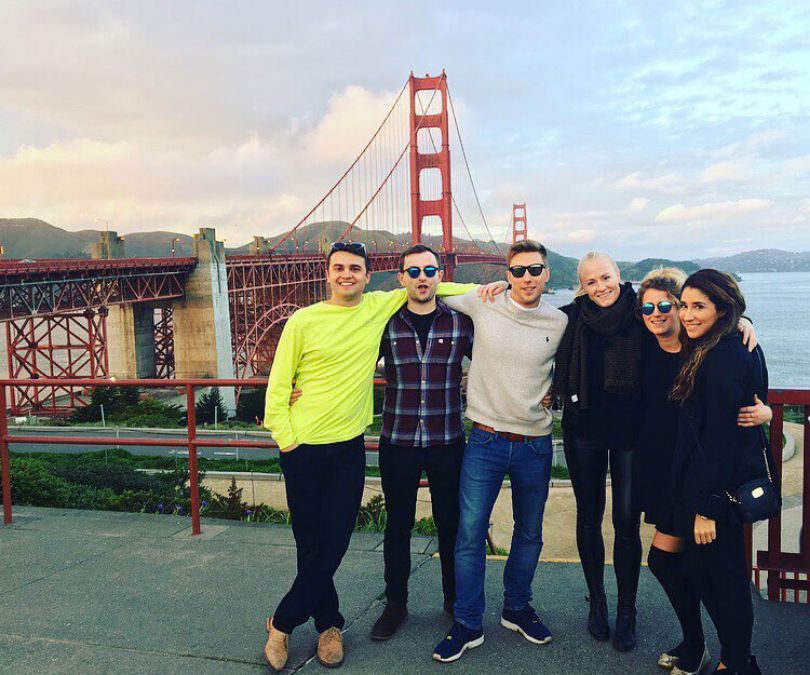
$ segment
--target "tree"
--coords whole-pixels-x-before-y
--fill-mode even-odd
[[[225,421],[228,415],[218,387],[213,387],[209,392],[203,393],[195,405],[196,419],[198,424],[214,423],[215,421]]]

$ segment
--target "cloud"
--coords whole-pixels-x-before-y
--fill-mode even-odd
[[[590,243],[596,238],[596,231],[593,229],[578,229],[572,231],[567,234],[567,240],[576,243]]]
[[[640,197],[636,197],[631,200],[628,209],[633,212],[640,212],[644,210],[647,205],[650,201],[649,199]]]
[[[677,173],[671,173],[660,176],[648,178],[644,178],[640,172],[635,172],[627,175],[613,184],[614,188],[620,190],[636,190],[640,189],[667,194],[676,194],[684,192],[685,188],[685,179]]]
[[[374,93],[358,85],[352,85],[330,98],[327,111],[307,137],[306,142],[307,151],[313,160],[348,165],[365,146],[390,109],[398,92],[386,92]],[[407,134],[400,134],[399,144],[404,148],[408,141]],[[433,135],[437,144],[441,141]],[[404,94],[400,104],[406,100]]]
[[[682,204],[677,204],[659,211],[655,218],[656,222],[672,222],[670,223],[695,221],[702,222],[717,222],[769,208],[774,203],[770,200],[764,199],[743,199],[735,201],[713,202],[695,206],[686,206]]]
[[[749,176],[750,163],[746,160],[730,160],[711,165],[707,167],[701,172],[700,177],[701,182],[706,183],[710,183],[730,181],[737,182],[746,180]]]

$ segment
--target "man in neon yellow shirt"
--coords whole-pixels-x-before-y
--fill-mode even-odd
[[[280,671],[287,661],[289,636],[293,629],[313,617],[319,634],[318,659],[331,668],[343,661],[342,628],[344,624],[333,577],[347,549],[361,501],[365,474],[365,452],[363,432],[373,419],[373,373],[377,361],[381,337],[388,320],[407,300],[405,288],[387,292],[363,292],[370,279],[369,259],[363,244],[336,242],[327,256],[327,280],[331,293],[330,299],[296,311],[287,322],[278,345],[269,378],[264,422],[281,449],[280,459],[296,543],[298,567],[296,579],[268,622],[269,635],[264,656],[272,668]],[[470,284],[440,284],[438,295],[460,295],[476,287]],[[303,393],[294,406],[289,406],[293,380]]]

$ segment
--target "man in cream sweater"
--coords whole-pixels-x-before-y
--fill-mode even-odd
[[[456,581],[455,623],[446,637],[437,646],[432,657],[445,663],[460,658],[466,650],[483,644],[485,540],[491,513],[505,476],[510,475],[513,502],[514,526],[511,548],[504,574],[504,604],[500,624],[538,645],[551,641],[551,635],[530,604],[532,597],[531,586],[542,546],[542,520],[549,487],[552,457],[552,414],[541,402],[551,386],[554,357],[568,320],[564,313],[540,300],[549,275],[545,247],[529,239],[512,245],[507,255],[509,290],[491,302],[482,303],[476,291],[444,300],[448,306],[472,317],[475,334],[468,384],[466,416],[474,423],[465,451],[460,482],[460,521],[455,551]]]

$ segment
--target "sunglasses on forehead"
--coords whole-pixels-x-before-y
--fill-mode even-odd
[[[522,278],[525,274],[527,270],[532,277],[539,277],[547,267],[543,264],[534,264],[527,266],[515,266],[509,267],[509,271],[515,278]]]
[[[663,314],[668,314],[674,306],[672,302],[664,300],[657,303],[658,310]],[[641,311],[643,315],[649,316],[654,313],[656,305],[651,302],[646,302],[641,305]]]
[[[331,251],[346,251],[353,254],[366,256],[366,246],[361,242],[350,242],[336,241],[331,244]]]
[[[411,266],[401,270],[403,273],[407,273],[412,279],[417,279],[422,271],[427,278],[433,278],[439,270],[438,266],[429,265],[422,268],[415,266]]]

